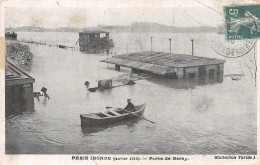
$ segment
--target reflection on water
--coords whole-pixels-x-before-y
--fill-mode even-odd
[[[204,81],[206,80],[199,77],[196,79],[177,79],[169,78],[161,76],[153,76],[153,77],[146,80],[156,84],[161,85],[168,88],[183,89],[195,88],[196,86],[200,86],[212,84],[222,83],[224,81],[220,81],[217,79],[212,79],[209,81]]]
[[[93,48],[88,48],[87,50],[81,51],[83,54],[109,54],[110,50],[111,49],[107,49]]]
[[[48,102],[50,99],[50,97],[48,96],[43,95],[41,96],[36,96],[35,97],[34,96],[35,100],[37,100],[37,102],[42,104],[43,106],[47,106]]]
[[[45,95],[43,98],[42,105],[46,106],[49,100],[49,97],[48,99]]]
[[[92,133],[96,133],[100,131],[104,131],[106,129],[116,127],[122,125],[124,125],[128,127],[132,127],[136,124],[138,124],[138,121],[143,120],[140,118],[134,118],[130,119],[126,119],[126,120],[113,123],[109,123],[105,125],[89,126],[81,126],[82,133],[85,135],[91,134]]]

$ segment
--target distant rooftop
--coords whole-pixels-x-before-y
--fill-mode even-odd
[[[168,53],[164,52],[146,51],[141,51],[143,52],[138,52],[119,55],[113,57],[105,60],[100,61],[113,64],[116,64],[122,66],[136,69],[145,70],[155,73],[160,74],[167,74],[171,68],[179,68],[190,67],[206,65],[210,65],[221,64],[225,63],[225,60],[221,60],[213,58],[201,57],[182,54]]]
[[[86,30],[79,33],[83,33],[92,34],[104,33],[108,33],[110,32],[99,30]]]
[[[13,62],[11,60],[7,59],[6,61],[5,76],[5,84],[8,85],[15,85],[22,84],[31,83],[35,82],[35,79],[30,76],[22,69]]]

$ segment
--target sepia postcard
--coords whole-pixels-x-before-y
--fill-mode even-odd
[[[232,0],[198,0],[176,1],[164,0],[160,1],[96,0],[58,0],[54,1],[12,0],[0,1],[0,74],[1,78],[0,89],[1,118],[0,165],[69,164],[214,164],[260,164],[258,152],[259,106],[257,98],[259,97],[259,70],[258,72],[260,45],[257,41],[260,36],[260,2],[253,0],[240,1]]]

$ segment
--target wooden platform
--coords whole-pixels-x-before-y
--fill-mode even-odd
[[[105,60],[100,61],[103,62],[114,64],[118,66],[120,66],[146,71],[158,74],[164,75],[168,73],[174,68],[185,68],[201,66],[216,65],[225,63],[225,60],[223,60],[212,58],[194,56],[182,54],[169,53],[163,52],[148,51],[144,51],[142,52],[138,52],[119,55],[113,57]]]

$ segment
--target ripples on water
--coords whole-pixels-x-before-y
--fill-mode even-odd
[[[85,81],[89,81],[92,87],[97,86],[97,80],[118,76],[126,73],[107,69],[107,65],[99,62],[107,56],[93,55],[88,55],[75,51],[43,46],[30,45],[31,49],[34,54],[34,61],[31,76],[35,78],[34,91],[40,91],[42,86],[47,87],[51,100],[45,100],[41,96],[40,100],[35,99],[35,111],[13,116],[6,117],[6,153],[41,154],[164,154],[256,154],[256,92],[253,79],[243,79],[239,81],[232,81],[229,77],[225,77],[223,83],[211,84],[200,86],[192,86],[186,89],[176,88],[176,84],[169,81],[156,79],[142,80],[131,86],[124,86],[108,90],[91,93],[87,91],[84,85]],[[79,114],[105,111],[105,106],[125,107],[127,98],[131,98],[136,105],[146,103],[145,117],[157,124],[152,124],[144,120],[139,119],[110,125],[91,128],[81,128]],[[226,64],[225,71],[230,69]],[[149,47],[145,44],[143,48]],[[136,45],[132,45],[133,50]]]

